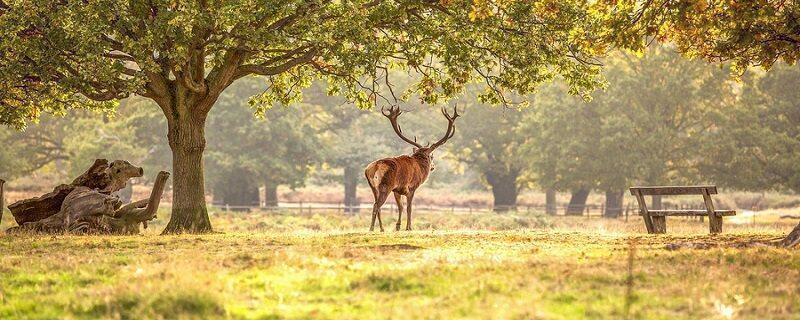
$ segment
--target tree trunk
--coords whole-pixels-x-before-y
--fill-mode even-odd
[[[190,111],[184,111],[188,116],[181,116],[178,111],[168,123],[169,127],[168,138],[173,155],[173,169],[174,173],[173,188],[173,204],[170,221],[163,232],[165,234],[192,233],[210,233],[212,229],[206,206],[204,190],[205,190],[203,156],[203,152],[206,144],[204,133],[205,118],[199,119],[192,117]]]
[[[656,210],[661,210],[662,208],[662,196],[658,195],[653,195],[652,197],[652,201],[651,208],[649,209]]]
[[[264,191],[264,195],[265,207],[269,208],[273,208],[278,206],[277,184],[272,183],[270,179],[266,179],[264,183],[265,190]]]
[[[616,218],[620,216],[623,210],[623,203],[624,191],[605,191],[605,211],[603,214],[604,217],[611,218]]]
[[[589,189],[580,189],[573,191],[566,211],[566,215],[583,215],[583,214],[590,191]]]
[[[490,185],[494,201],[493,211],[498,212],[512,211],[516,209],[518,193],[518,189],[517,182],[518,172],[514,171],[509,172],[495,173],[486,173],[487,181]]]
[[[253,180],[250,173],[246,170],[241,168],[233,168],[233,170],[223,170],[221,179],[216,179],[212,188],[214,193],[215,203],[217,200],[221,204],[227,206],[232,206],[233,211],[249,211],[251,207],[257,207],[259,204],[259,193],[257,184]]]
[[[552,189],[547,189],[546,192],[546,205],[545,203],[546,209],[545,207],[546,214],[551,215],[556,215],[557,211],[556,195],[556,191]]]
[[[349,166],[344,168],[343,178],[344,190],[344,213],[358,213],[360,205],[357,198],[357,190],[358,180],[360,176],[358,173],[358,168]]]

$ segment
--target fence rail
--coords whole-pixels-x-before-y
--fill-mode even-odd
[[[603,205],[585,205],[579,208],[562,205],[549,208],[545,205],[534,205],[522,204],[514,206],[444,205],[417,205],[413,206],[415,212],[439,212],[446,211],[457,213],[505,212],[509,211],[526,212],[542,212],[555,211],[556,215],[583,216],[601,216],[608,211],[617,212],[620,217],[626,217],[639,211],[629,205],[622,208],[607,208]],[[361,203],[357,205],[347,206],[340,202],[324,202],[282,201],[276,206],[253,205],[247,206],[224,205],[214,202],[211,207],[224,211],[278,210],[283,211],[295,211],[301,213],[310,213],[322,211],[333,211],[345,213],[353,213],[363,211],[369,212],[372,208],[372,203]],[[395,203],[386,203],[383,207],[384,212],[398,210]]]
[[[606,208],[603,203],[599,205],[589,204],[577,207],[566,205],[560,205],[549,208],[545,205],[538,205],[520,204],[515,206],[443,205],[414,205],[414,212],[447,212],[463,214],[498,212],[556,212],[551,215],[568,216],[599,217],[608,214],[613,217],[622,218],[626,221],[632,216],[640,216],[638,207],[629,203],[620,208]],[[310,214],[315,212],[330,211],[353,214],[366,212],[370,212],[372,208],[372,203],[362,203],[352,206],[345,206],[343,202],[315,202],[293,201],[282,201],[276,206],[265,206],[261,204],[249,206],[240,206],[224,205],[217,203],[211,204],[211,207],[224,211],[237,211],[266,210],[285,211]],[[682,205],[662,204],[662,209],[703,209],[704,205]],[[387,202],[383,207],[383,212],[390,212],[398,210],[396,204]],[[703,216],[698,217],[680,217],[680,219],[705,221]]]

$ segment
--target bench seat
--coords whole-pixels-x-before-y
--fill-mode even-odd
[[[648,210],[651,216],[708,216],[708,210],[683,210]],[[714,210],[715,214],[718,216],[735,216],[736,214],[735,210]]]
[[[648,233],[666,233],[666,216],[705,216],[709,217],[709,230],[711,234],[722,233],[722,221],[724,216],[735,216],[735,210],[715,210],[711,195],[717,193],[717,188],[713,185],[701,185],[699,186],[639,186],[630,188],[631,194],[635,196],[639,205],[640,213],[644,220]],[[644,196],[662,196],[665,195],[702,195],[705,206],[705,210],[649,210],[645,201]]]

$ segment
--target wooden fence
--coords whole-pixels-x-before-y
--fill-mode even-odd
[[[233,206],[216,203],[210,206],[223,211],[248,212],[252,210],[257,210],[293,212],[301,214],[310,214],[322,212],[339,212],[344,214],[367,213],[371,212],[372,203],[361,203],[357,206],[346,207],[342,202],[324,202],[282,201],[276,206],[266,207],[263,203],[250,206]],[[548,208],[544,205],[537,205],[521,204],[516,206],[500,207],[488,205],[429,205],[424,204],[420,205],[415,204],[413,210],[417,212],[448,212],[462,214],[497,212],[520,212],[533,213],[537,212],[546,213]],[[601,217],[605,214],[607,209],[604,205],[587,204],[577,210],[573,210],[564,204],[554,207],[557,216],[568,216]],[[636,219],[640,215],[638,205],[629,203],[622,208],[610,208],[614,211],[619,212],[618,218],[629,220],[633,215]],[[662,205],[662,209],[704,209],[703,205],[675,205],[666,203]],[[397,210],[396,204],[388,201],[382,208],[383,212],[393,212]],[[680,217],[680,219],[704,221],[704,217]],[[581,214],[567,214],[568,211],[579,212]]]
[[[372,208],[372,203],[361,203],[356,206],[346,206],[341,202],[325,202],[281,201],[278,205],[269,207],[261,205],[241,206],[224,205],[219,203],[212,203],[211,207],[224,211],[233,211],[270,210],[309,213],[325,211],[330,212],[352,213],[359,212],[370,212]],[[548,208],[544,205],[533,205],[523,204],[503,207],[488,205],[445,205],[415,204],[413,208],[414,212],[439,212],[468,213],[505,212],[511,211],[522,212],[546,212]],[[569,214],[576,216],[602,216],[607,210],[604,205],[590,205],[579,208],[580,214]],[[621,217],[633,214],[638,214],[638,209],[628,206],[624,208],[613,208],[619,210]],[[383,208],[383,212],[396,211],[397,207],[395,203],[387,201]],[[567,215],[568,206],[555,206],[556,215]],[[569,210],[574,212],[579,210]]]

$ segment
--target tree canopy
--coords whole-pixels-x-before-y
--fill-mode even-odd
[[[329,78],[332,88],[359,102],[370,103],[384,95],[374,89],[381,84],[388,85],[379,73],[390,67],[401,67],[424,75],[414,87],[429,102],[462,89],[463,84],[478,77],[490,84],[488,99],[502,99],[497,95],[507,88],[529,91],[542,81],[561,75],[576,91],[590,89],[597,81],[597,67],[589,62],[605,48],[593,41],[592,33],[601,26],[600,20],[589,14],[589,5],[581,1],[532,3],[524,2],[478,6],[469,1],[294,1],[162,1],[137,2],[107,0],[82,2],[40,1],[13,1],[0,5],[0,30],[7,35],[0,43],[0,83],[7,87],[2,89],[3,123],[20,126],[44,112],[60,112],[68,108],[109,107],[108,102],[134,94],[152,98],[168,113],[188,111],[176,109],[178,104],[198,105],[197,113],[208,112],[220,94],[232,81],[251,74],[269,76],[269,89],[261,97],[266,104],[295,98],[313,75]]]
[[[749,66],[759,66],[768,69],[780,60],[793,65],[800,57],[800,41],[798,29],[800,25],[800,5],[795,1],[707,0],[628,0],[616,2],[613,6],[625,14],[618,15],[612,19],[617,19],[621,28],[630,31],[619,34],[634,37],[644,35],[650,35],[662,41],[671,41],[678,45],[679,50],[690,57],[698,57],[715,62],[723,62],[730,61],[740,71]]]
[[[331,94],[341,94],[364,108],[382,101],[392,103],[405,94],[393,91],[390,68],[422,75],[410,89],[426,102],[436,103],[461,91],[467,83],[478,80],[485,83],[487,90],[481,96],[484,101],[502,103],[509,91],[529,92],[539,84],[557,77],[564,79],[573,93],[587,92],[601,82],[595,57],[604,53],[608,45],[597,39],[608,26],[606,15],[596,12],[596,7],[586,1],[494,2],[409,0],[405,1],[360,0],[354,1],[201,0],[181,2],[156,0],[146,2],[107,0],[74,2],[17,0],[0,2],[0,30],[5,36],[0,41],[0,123],[21,127],[43,113],[61,113],[70,108],[112,109],[116,101],[134,94],[154,100],[167,118],[169,145],[173,151],[174,197],[172,216],[165,232],[206,232],[212,230],[204,204],[203,156],[206,116],[224,90],[233,82],[248,75],[265,75],[267,89],[253,99],[259,112],[278,102],[286,104],[300,98],[300,92],[316,78],[325,78]]]

